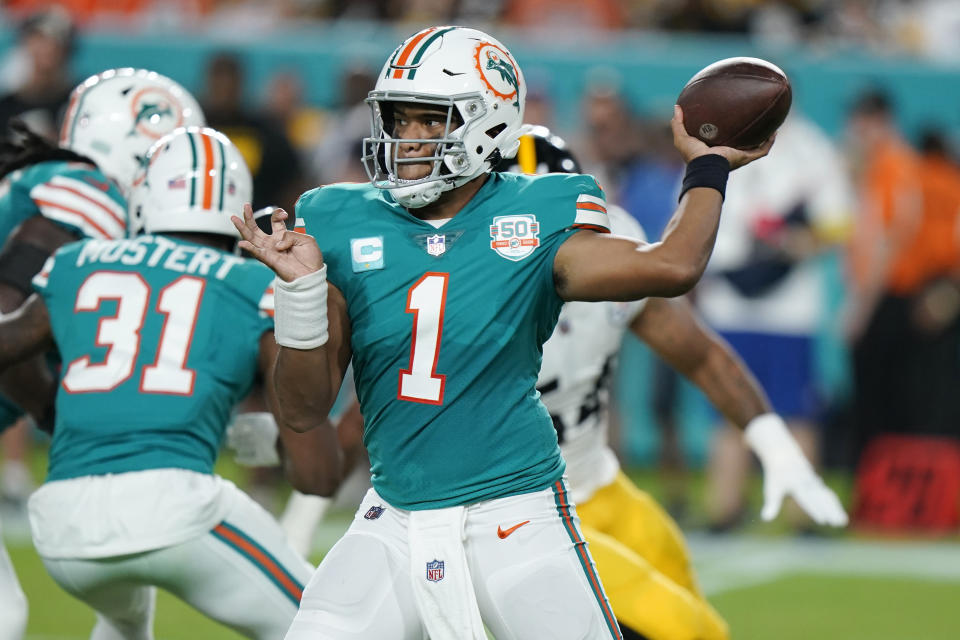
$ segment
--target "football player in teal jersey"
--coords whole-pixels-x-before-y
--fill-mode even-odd
[[[136,168],[151,145],[160,137],[181,125],[204,124],[203,115],[195,99],[174,81],[148,70],[114,69],[86,79],[73,90],[59,145],[53,145],[20,124],[14,125],[12,138],[0,148],[0,312],[15,310],[32,291],[30,281],[50,254],[63,244],[85,237],[103,239],[126,237],[126,201]],[[0,378],[0,388],[9,398],[0,395],[0,432],[11,426],[25,410],[44,427],[50,427],[55,385],[45,357],[38,357],[7,370]],[[0,553],[0,640],[21,636],[26,623],[26,606],[11,568],[4,569],[6,553]],[[141,108],[150,104],[159,107],[146,111]],[[6,634],[3,629],[20,629]]]
[[[0,311],[13,311],[31,293],[30,280],[57,247],[81,238],[113,239],[126,237],[126,198],[143,157],[154,142],[179,126],[204,125],[203,114],[195,99],[177,83],[157,73],[141,69],[112,69],[92,77],[79,84],[71,95],[58,146],[50,143],[20,125],[14,129],[14,141],[0,146],[0,244]],[[18,400],[29,402],[42,397],[33,386],[28,391],[14,386]],[[13,386],[24,377],[7,372],[4,380]]]
[[[272,235],[259,231],[248,207],[242,220],[235,218],[246,248],[276,272],[277,341],[281,346],[274,372],[282,425],[295,430],[309,429],[327,413],[350,359],[365,424],[364,441],[371,458],[372,486],[349,530],[325,558],[309,586],[287,638],[484,639],[483,622],[497,639],[622,637],[587,550],[565,482],[555,430],[535,388],[543,343],[550,335],[564,300],[623,300],[683,294],[697,282],[712,250],[728,171],[765,155],[773,140],[752,151],[707,146],[686,134],[678,108],[672,122],[675,144],[688,166],[678,210],[662,241],[649,245],[609,235],[603,192],[590,176],[559,174],[533,177],[490,172],[500,159],[515,154],[521,134],[526,86],[517,63],[504,46],[483,32],[458,27],[432,27],[405,40],[388,59],[369,98],[374,129],[363,156],[373,184],[327,186],[302,195],[296,213],[312,236],[284,230],[285,212],[274,213]]]
[[[277,348],[273,335],[273,274],[261,264],[235,255],[237,234],[228,216],[251,196],[251,177],[237,149],[219,132],[194,127],[178,130],[156,143],[131,197],[132,227],[146,233],[132,239],[90,239],[60,248],[33,280],[37,292],[19,310],[0,321],[0,367],[56,345],[64,361],[47,480],[30,498],[29,511],[34,543],[49,573],[64,589],[97,610],[94,640],[151,638],[156,586],[164,588],[206,614],[250,638],[273,639],[283,636],[295,613],[311,567],[289,546],[275,520],[240,490],[212,473],[230,411],[249,389],[258,370],[269,379]],[[314,476],[293,476],[304,491],[329,491],[337,479],[339,453],[332,428],[320,427],[308,438],[285,431],[283,443],[290,456],[329,457],[330,463],[313,467]]]

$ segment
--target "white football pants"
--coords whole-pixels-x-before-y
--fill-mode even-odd
[[[622,637],[579,529],[579,522],[563,481],[541,491],[469,505],[463,535],[466,558],[483,621],[498,640],[596,640]],[[412,580],[442,579],[443,571],[456,570],[448,562],[439,575],[428,566],[411,575],[408,529],[409,512],[391,507],[372,488],[363,500],[347,533],[329,552],[309,582],[286,640],[425,640],[426,633],[413,596]]]
[[[165,589],[202,613],[247,637],[262,640],[282,639],[297,610],[302,590],[314,569],[288,543],[274,518],[242,492],[237,490],[233,508],[224,520],[207,534],[177,545],[131,555],[99,559],[42,559],[48,571],[61,587],[96,610],[97,620],[90,640],[152,640],[156,587]]]
[[[27,601],[18,581],[8,554],[2,543],[2,534],[0,534],[0,640],[21,640],[25,633],[27,621]]]

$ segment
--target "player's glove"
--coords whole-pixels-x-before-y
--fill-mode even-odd
[[[235,458],[238,463],[245,466],[279,466],[281,462],[277,448],[278,428],[274,418],[269,412],[251,412],[237,414],[226,430],[226,445],[236,452]]]
[[[774,519],[779,512],[784,496],[791,495],[797,503],[816,523],[834,526],[845,526],[848,521],[847,514],[835,493],[827,487],[808,461],[784,422],[778,415],[770,413],[756,417],[748,424],[744,432],[747,443],[760,459],[764,475],[764,503],[761,515],[766,522]]]

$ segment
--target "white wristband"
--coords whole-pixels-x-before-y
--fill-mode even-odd
[[[291,282],[287,282],[277,276],[274,283],[275,325],[274,333],[276,341],[280,346],[304,350],[313,349],[326,344],[328,337],[326,264],[319,270],[300,277]]]
[[[806,463],[806,458],[784,421],[780,416],[774,413],[766,413],[753,418],[744,429],[744,438],[749,446],[762,462],[766,463],[774,459],[787,457],[793,459],[798,456]]]

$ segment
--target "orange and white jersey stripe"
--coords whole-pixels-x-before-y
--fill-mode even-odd
[[[30,190],[30,196],[42,215],[52,220],[75,228],[86,236],[101,239],[114,239],[126,237],[126,210],[104,191],[85,181],[65,176],[55,175],[50,180],[35,186]]]
[[[576,215],[573,227],[589,229],[609,234],[610,224],[607,213],[606,204],[602,198],[586,194],[579,194],[576,204]]]
[[[55,256],[51,255],[46,260],[43,266],[39,272],[33,276],[32,281],[34,285],[39,288],[45,288],[49,282],[49,276],[55,264]]]
[[[274,288],[272,283],[266,289],[259,302],[259,310],[261,314],[271,318],[273,318],[275,313],[274,300]]]

